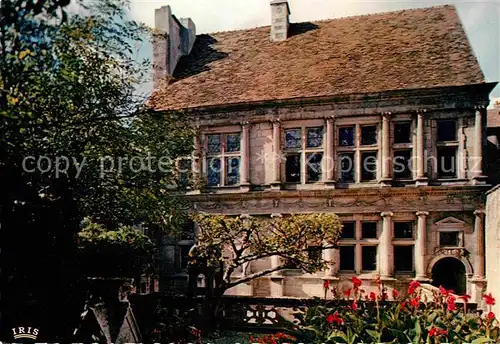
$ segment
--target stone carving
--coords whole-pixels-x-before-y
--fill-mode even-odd
[[[460,259],[461,258],[467,257],[470,253],[464,248],[439,248],[439,247],[434,250],[434,254],[437,255],[450,256],[455,257]]]

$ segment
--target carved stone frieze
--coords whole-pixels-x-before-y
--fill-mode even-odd
[[[468,257],[469,253],[465,248],[444,248],[439,247],[435,248],[434,253],[437,256],[450,256],[458,258],[463,258]]]

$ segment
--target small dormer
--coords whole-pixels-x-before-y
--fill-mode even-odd
[[[435,223],[436,228],[437,232],[437,241],[438,247],[464,247],[464,234],[470,226],[465,222],[454,217],[447,217]]]

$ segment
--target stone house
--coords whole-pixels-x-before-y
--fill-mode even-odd
[[[184,177],[193,177],[196,186],[185,192],[194,211],[236,215],[268,216],[277,213],[335,212],[345,224],[339,248],[325,251],[325,259],[335,262],[327,271],[312,275],[293,269],[234,288],[230,294],[281,297],[323,296],[322,284],[325,279],[344,284],[355,274],[373,287],[378,276],[387,286],[401,289],[413,278],[431,287],[441,285],[472,296],[472,301],[480,301],[485,286],[484,195],[490,186],[483,172],[483,153],[487,144],[486,115],[490,92],[497,84],[486,82],[454,7],[444,6],[302,23],[290,23],[290,7],[286,0],[273,0],[270,4],[270,26],[194,36],[194,25],[190,19],[176,19],[168,6],[155,10],[156,27],[166,34],[157,36],[154,47],[155,88],[148,105],[160,113],[182,109],[199,130],[193,155],[178,163],[191,169]],[[165,241],[164,254],[168,262],[162,273],[161,289],[184,284],[187,252],[193,243],[192,237],[180,242]],[[275,258],[252,264],[249,270],[263,269],[279,263]]]

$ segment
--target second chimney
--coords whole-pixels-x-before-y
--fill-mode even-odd
[[[271,20],[272,18],[271,27],[271,41],[275,42],[287,40],[288,35],[290,10],[290,8],[287,0],[271,0]]]

